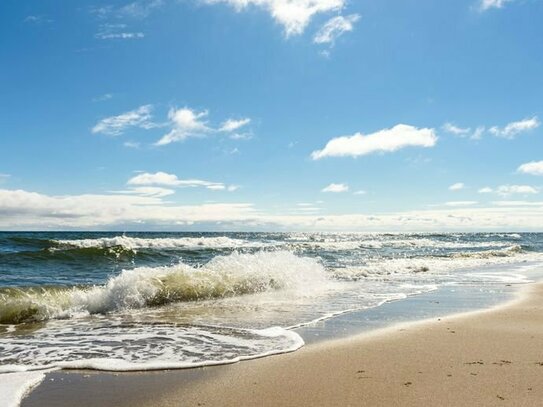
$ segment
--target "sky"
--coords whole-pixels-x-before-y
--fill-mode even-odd
[[[0,4],[0,230],[14,230],[305,231],[543,231],[543,24],[543,0],[130,0],[114,1],[4,0]]]

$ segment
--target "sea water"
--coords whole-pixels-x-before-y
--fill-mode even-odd
[[[7,381],[7,374],[35,373],[42,369],[83,368],[120,371],[177,368],[220,364],[296,350],[305,343],[295,329],[352,312],[374,309],[384,304],[447,287],[497,287],[528,282],[532,279],[531,268],[543,263],[543,234],[529,233],[366,234],[360,233],[75,233],[26,233],[0,232],[0,372]]]

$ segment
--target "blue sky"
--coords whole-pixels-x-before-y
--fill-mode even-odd
[[[543,107],[542,0],[370,1],[324,0],[156,0],[76,2],[5,0],[0,6],[0,229],[231,230],[543,230]]]

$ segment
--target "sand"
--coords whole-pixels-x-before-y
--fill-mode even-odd
[[[43,385],[23,401],[23,406],[66,406],[78,399],[77,405],[126,406],[420,406],[538,406],[543,404],[543,283],[524,287],[518,299],[503,306],[488,310],[395,326],[355,337],[310,345],[296,352],[232,365],[188,371],[162,372],[126,375],[92,374],[85,379],[81,374],[55,373],[56,384],[66,380],[62,385]]]

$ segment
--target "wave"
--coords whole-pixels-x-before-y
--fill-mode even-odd
[[[134,251],[140,249],[152,248],[153,249],[191,249],[210,248],[214,249],[252,247],[263,247],[267,245],[262,242],[253,242],[241,239],[230,238],[225,236],[213,237],[195,237],[173,238],[142,238],[122,236],[116,236],[114,237],[105,237],[93,239],[51,240],[54,245],[53,250],[76,248],[86,249],[93,248],[99,248],[103,249],[119,247],[128,250]]]
[[[375,278],[379,279],[388,278],[393,275],[431,274],[437,275],[463,269],[471,269],[496,264],[516,263],[529,260],[541,260],[541,254],[527,254],[520,245],[514,245],[503,249],[482,251],[456,253],[446,256],[433,256],[409,258],[399,258],[381,259],[367,262],[364,266],[354,266],[334,269],[333,272],[334,277],[341,280],[358,280],[362,278]]]
[[[110,278],[104,286],[76,287],[56,287],[4,288],[0,290],[0,324],[12,324],[56,318],[67,318],[83,314],[97,314],[130,309],[159,306],[176,302],[194,301],[230,297],[279,290],[294,290],[300,293],[317,289],[326,283],[326,273],[323,266],[315,259],[300,257],[289,252],[277,251],[246,254],[235,252],[226,256],[217,256],[203,266],[195,267],[182,263],[173,266],[155,267],[143,267],[122,271],[118,276]]]

